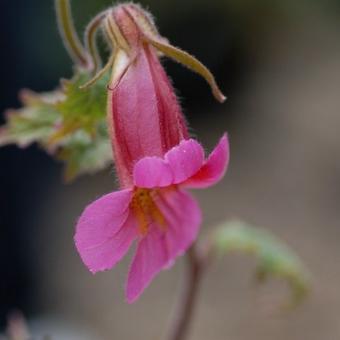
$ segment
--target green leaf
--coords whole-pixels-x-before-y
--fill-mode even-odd
[[[102,126],[96,136],[96,138],[93,138],[83,131],[79,131],[75,133],[66,141],[65,141],[63,146],[57,154],[57,158],[65,162],[66,164],[64,175],[65,181],[72,181],[76,176],[87,173],[91,174],[103,169],[112,163],[112,151],[110,142],[104,125]]]
[[[21,94],[21,99],[24,104],[23,108],[16,110],[8,110],[6,114],[7,120],[6,126],[1,128],[0,137],[0,146],[11,144],[17,144],[22,147],[24,147],[36,141],[46,142],[50,135],[54,132],[55,128],[60,120],[60,115],[54,107],[53,102],[60,98],[60,93],[58,92],[38,94],[24,89]]]
[[[63,117],[63,127],[67,130],[74,130],[80,127],[90,133],[90,134],[95,133],[97,122],[106,117],[106,109],[107,87],[109,74],[107,74],[92,85],[92,86],[85,89],[80,89],[80,86],[84,84],[92,77],[91,74],[79,70],[71,80],[62,80],[62,88],[65,98],[65,100],[59,102],[56,106],[57,109]]]
[[[294,306],[304,298],[308,290],[308,275],[303,265],[297,255],[277,238],[268,231],[260,228],[254,227],[240,221],[229,221],[218,227],[214,235],[214,240],[213,245],[219,254],[224,255],[233,252],[241,252],[256,256],[258,260],[257,273],[257,278],[262,281],[266,280],[270,276],[283,279],[287,281],[291,289],[292,295],[292,299],[288,306]]]
[[[8,110],[6,117],[6,124],[0,128],[0,145],[15,144],[22,147],[36,142],[49,153],[65,163],[65,179],[70,180],[81,174],[88,173],[93,173],[107,167],[112,161],[112,153],[108,134],[106,128],[106,99],[108,75],[85,90],[78,88],[91,78],[92,74],[78,70],[72,79],[62,81],[62,87],[52,92],[39,94],[26,90],[22,91],[20,98],[24,106],[17,110]]]

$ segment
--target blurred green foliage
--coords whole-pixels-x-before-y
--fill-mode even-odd
[[[291,289],[292,295],[292,300],[287,306],[295,306],[306,294],[308,290],[308,276],[306,270],[296,255],[283,242],[279,240],[273,235],[269,231],[249,225],[243,222],[235,220],[225,223],[218,227],[214,235],[214,245],[219,255],[225,255],[234,252],[239,252],[255,256],[258,260],[256,275],[260,281],[264,281],[270,276],[283,279],[287,281]]]
[[[71,180],[81,174],[95,172],[104,168],[112,162],[112,154],[106,126],[106,88],[108,77],[104,77],[87,89],[79,90],[80,86],[90,79],[91,74],[78,70],[71,80],[63,80],[61,86],[53,92],[38,94],[26,90],[22,91],[21,98],[23,107],[17,110],[8,110],[7,115],[7,122],[0,130],[0,145],[15,144],[24,147],[36,142],[50,154],[54,154],[56,158],[65,162],[65,180]]]

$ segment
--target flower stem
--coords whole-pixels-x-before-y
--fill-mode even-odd
[[[82,67],[86,68],[90,66],[89,64],[88,55],[85,49],[81,43],[75,29],[74,24],[72,17],[70,4],[70,0],[55,0],[55,6],[56,10],[59,29],[61,35],[63,39],[64,44],[69,54],[74,62]]]
[[[180,297],[178,306],[175,312],[173,323],[171,325],[169,334],[167,340],[183,340],[187,337],[197,301],[199,289],[206,262],[204,257],[199,254],[195,245],[187,252],[187,257],[188,261],[186,274],[184,278],[184,283]]]

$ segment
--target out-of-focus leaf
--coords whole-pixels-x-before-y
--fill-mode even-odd
[[[308,276],[306,270],[298,257],[281,241],[269,232],[263,229],[251,226],[240,221],[229,221],[218,227],[214,236],[214,246],[218,253],[224,255],[233,252],[241,252],[256,256],[258,260],[257,275],[258,279],[262,281],[266,280],[270,276],[285,279],[288,283],[291,289],[292,295],[292,300],[289,306],[295,306],[306,294],[308,290]]]
[[[108,79],[108,75],[106,75],[93,84],[92,86],[85,89],[80,89],[79,87],[88,81],[92,77],[91,74],[82,71],[78,71],[71,80],[62,80],[62,89],[65,99],[56,103],[56,110],[62,115],[62,124],[53,136],[51,136],[51,141],[55,142],[62,138],[79,129],[81,129],[92,135],[96,134],[97,127],[98,123],[106,116],[106,98]]]
[[[97,134],[95,138],[93,138],[83,131],[79,131],[75,133],[66,141],[64,145],[57,154],[57,158],[65,162],[66,164],[64,175],[66,181],[72,181],[76,176],[87,173],[94,173],[105,168],[112,163],[112,152],[111,145],[104,125]]]
[[[93,173],[107,167],[112,161],[112,156],[108,134],[106,130],[106,111],[107,75],[87,89],[83,90],[78,88],[89,80],[92,75],[83,71],[78,70],[72,79],[62,81],[62,86],[54,92],[39,94],[26,90],[22,91],[20,98],[23,104],[22,108],[15,110],[8,110],[6,114],[6,124],[0,128],[0,145],[15,144],[24,147],[36,142],[49,153],[65,163],[65,179],[70,180],[81,174],[88,173]]]
[[[54,106],[54,103],[62,98],[61,92],[57,91],[49,93],[37,94],[27,90],[23,90],[20,95],[21,100],[24,106],[20,109],[16,110],[8,110],[6,113],[7,123],[0,131],[0,146],[8,144],[16,144],[19,146],[24,147],[36,141],[46,142],[51,134],[53,133],[60,122],[60,115]]]

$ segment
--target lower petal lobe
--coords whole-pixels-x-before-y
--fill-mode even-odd
[[[136,300],[160,270],[165,269],[173,264],[177,256],[182,255],[190,246],[196,238],[201,222],[201,211],[197,203],[188,193],[180,191],[175,188],[166,188],[155,198],[155,202],[165,219],[166,223],[165,228],[154,221],[150,225],[149,232],[139,242],[138,247],[130,268],[126,290],[126,296],[129,304]]]
[[[133,193],[129,190],[123,190],[108,194],[91,203],[85,210],[80,217],[77,224],[75,238],[76,247],[83,261],[92,272],[102,271],[113,267],[125,254],[136,237],[136,219],[131,215],[129,207]]]

